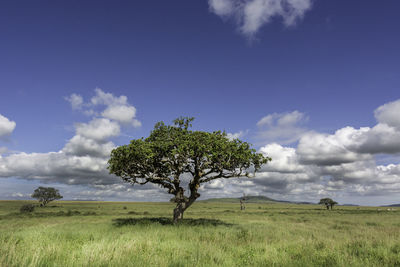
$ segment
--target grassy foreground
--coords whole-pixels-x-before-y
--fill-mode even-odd
[[[169,203],[80,202],[61,201],[44,208],[37,208],[33,214],[20,214],[18,208],[29,201],[0,201],[0,266],[383,266],[400,266],[400,210],[389,211],[385,208],[359,207],[337,207],[332,211],[328,211],[317,205],[273,204],[247,204],[246,211],[240,211],[239,204],[208,202],[196,202],[185,214],[185,221],[176,227],[170,224],[173,205]]]

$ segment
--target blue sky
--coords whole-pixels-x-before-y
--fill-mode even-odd
[[[266,195],[281,199],[314,201],[329,195],[342,203],[385,204],[400,202],[400,122],[395,118],[400,112],[400,33],[399,2],[394,0],[383,1],[305,0],[208,0],[187,1],[2,1],[0,7],[0,199],[26,198],[39,185],[47,184],[60,188],[66,199],[144,200],[169,198],[154,187],[133,188],[104,173],[107,150],[148,134],[155,122],[162,120],[168,122],[181,115],[196,117],[194,128],[209,131],[222,129],[254,144],[255,148],[276,158],[254,181],[238,179],[212,183],[203,189],[202,197],[240,196],[244,193]],[[73,93],[82,103],[72,109],[71,102]],[[84,140],[92,145],[88,151],[82,149]],[[116,106],[123,106],[127,112],[116,110]],[[89,132],[101,134],[93,137]]]

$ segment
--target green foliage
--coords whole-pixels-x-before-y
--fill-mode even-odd
[[[108,166],[110,172],[133,184],[140,184],[153,183],[168,190],[174,196],[171,201],[177,203],[176,216],[181,217],[183,213],[200,195],[198,191],[201,184],[209,182],[215,179],[248,176],[260,169],[261,165],[267,163],[270,159],[252,149],[249,143],[237,139],[229,140],[225,132],[217,131],[213,132],[195,131],[189,130],[193,118],[182,117],[174,120],[174,125],[166,125],[162,122],[158,122],[148,138],[132,140],[129,145],[120,146],[112,151]],[[181,178],[185,173],[191,177],[188,187],[189,194],[185,195],[185,191],[182,187]]]
[[[30,213],[34,211],[35,207],[35,205],[31,204],[26,204],[22,206],[21,205],[20,212],[23,213]]]
[[[38,187],[31,196],[33,198],[38,199],[39,202],[41,206],[46,206],[49,202],[63,198],[60,194],[58,189],[57,189],[50,187]]]
[[[318,204],[322,204],[325,205],[328,210],[329,210],[329,207],[332,211],[334,205],[338,204],[337,202],[329,198],[323,198],[322,200],[321,198]]]

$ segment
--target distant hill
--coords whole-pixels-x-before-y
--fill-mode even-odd
[[[277,202],[279,201],[263,196],[246,196],[246,203],[256,203]],[[239,202],[241,198],[211,198],[209,199],[203,200],[201,201],[208,202],[216,202],[233,203],[237,203]]]
[[[306,202],[296,202],[280,200],[276,200],[265,196],[246,196],[246,203],[285,203],[304,204],[314,204],[316,203]],[[240,200],[240,198],[210,198],[212,199],[201,200],[204,202],[214,202],[233,203],[238,203]]]
[[[386,205],[381,207],[400,207],[400,204],[392,204],[390,205]]]

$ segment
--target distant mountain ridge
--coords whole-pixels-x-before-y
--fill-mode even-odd
[[[315,204],[317,203],[307,202],[298,202],[281,200],[277,200],[264,196],[246,196],[246,203],[284,203],[303,204]],[[237,203],[240,201],[241,197],[239,198],[212,198],[204,200],[201,201],[205,202],[216,202],[233,203]]]
[[[395,204],[380,206],[383,207],[400,207],[400,203],[399,204]]]

